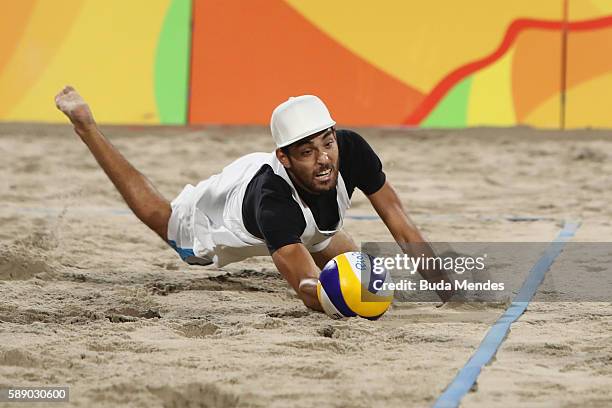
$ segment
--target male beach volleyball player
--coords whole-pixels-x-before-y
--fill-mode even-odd
[[[408,217],[398,196],[385,177],[380,160],[365,140],[356,133],[346,130],[337,130],[328,110],[319,98],[309,95],[292,98],[278,106],[272,114],[271,129],[277,148],[274,153],[253,153],[240,158],[215,175],[195,186],[187,185],[174,201],[169,202],[155,188],[147,178],[130,164],[99,130],[89,107],[73,87],[67,86],[55,96],[56,106],[70,119],[76,131],[137,217],[173,247],[188,264],[221,266],[253,256],[270,254],[278,270],[294,289],[307,307],[322,311],[316,293],[316,284],[319,271],[330,259],[344,252],[360,250],[342,229],[343,219],[355,187],[363,191],[398,243],[427,243]],[[449,279],[443,271],[420,271],[431,283]],[[453,292],[438,291],[441,301],[447,301]]]

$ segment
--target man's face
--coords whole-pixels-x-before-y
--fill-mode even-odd
[[[304,189],[312,193],[322,193],[333,189],[336,185],[338,177],[339,165],[339,156],[335,130],[331,128],[303,140],[289,147],[288,156],[279,149],[277,152],[279,159],[298,185]]]

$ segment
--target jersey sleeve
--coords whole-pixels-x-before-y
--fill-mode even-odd
[[[255,216],[257,225],[270,252],[271,253],[284,246],[296,243],[301,243],[301,236],[307,226],[302,212],[299,206],[292,197],[290,187],[279,176],[274,176],[266,181],[261,187],[261,195],[256,206]]]
[[[340,152],[341,172],[344,168],[343,177],[348,178],[348,184],[352,187],[358,187],[365,195],[370,195],[378,191],[384,184],[386,180],[386,176],[383,170],[381,161],[378,156],[364,138],[357,133],[349,130],[340,130],[341,134],[338,137],[343,139],[339,145],[342,150]]]

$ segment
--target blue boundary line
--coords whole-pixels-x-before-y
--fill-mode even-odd
[[[510,329],[511,324],[517,320],[525,311],[530,301],[544,278],[545,274],[553,263],[555,259],[562,251],[565,244],[572,238],[579,227],[581,222],[565,222],[564,227],[542,256],[533,267],[512,303],[504,313],[489,330],[476,351],[433,405],[434,408],[442,408],[457,407],[464,396],[468,393],[475,383],[483,367],[493,358],[501,344],[505,339]]]

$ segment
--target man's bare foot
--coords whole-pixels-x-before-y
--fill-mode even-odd
[[[90,109],[86,102],[84,100],[74,88],[70,86],[65,86],[55,97],[55,101],[57,108],[67,116],[73,124],[78,134],[82,136],[92,129],[96,128],[96,124]]]

